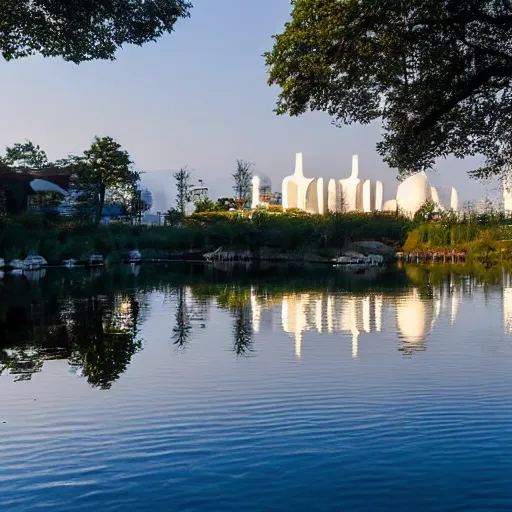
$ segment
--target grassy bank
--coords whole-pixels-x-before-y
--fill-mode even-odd
[[[8,261],[38,253],[51,262],[57,263],[67,258],[86,259],[91,253],[100,253],[112,262],[119,261],[132,249],[139,249],[145,258],[168,258],[204,253],[222,246],[225,250],[248,251],[269,257],[273,255],[308,256],[323,258],[333,257],[354,242],[372,240],[384,242],[406,252],[467,251],[467,261],[482,264],[488,267],[512,262],[512,225],[496,216],[483,219],[456,219],[449,217],[439,220],[413,221],[398,215],[351,213],[347,214],[307,215],[294,212],[285,214],[255,213],[252,218],[237,213],[213,212],[192,215],[178,226],[147,226],[120,224],[96,226],[76,221],[48,219],[42,216],[29,214],[2,220],[0,224],[0,256]]]
[[[62,220],[50,220],[40,216],[27,214],[15,218],[5,219],[0,227],[0,256],[8,260],[25,257],[31,254],[40,254],[53,263],[69,258],[82,259],[93,253],[100,253],[114,261],[121,259],[126,252],[133,249],[139,249],[146,258],[166,258],[173,254],[197,251],[204,252],[222,247],[226,250],[245,250],[258,251],[263,249],[283,253],[311,253],[328,257],[338,252],[352,242],[365,240],[392,241],[398,246],[404,242],[412,226],[409,220],[401,216],[382,214],[292,215],[275,215],[262,213],[253,215],[252,219],[234,214],[201,214],[192,216],[179,226],[132,226],[124,224],[113,224],[96,227],[89,224]]]
[[[468,262],[480,263],[488,267],[506,263],[512,263],[512,225],[492,220],[484,222],[476,222],[469,219],[449,222],[423,222],[409,232],[403,247],[403,251],[411,253],[417,252],[422,253],[437,251],[466,251]]]

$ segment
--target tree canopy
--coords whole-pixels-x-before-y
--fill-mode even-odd
[[[237,159],[236,165],[237,163],[236,171],[231,175],[234,179],[234,184],[233,189],[235,193],[235,198],[237,201],[240,208],[243,208],[248,206],[250,202],[252,189],[252,181],[254,164],[241,159]]]
[[[509,171],[512,161],[512,2],[505,0],[293,0],[292,20],[286,24],[283,34],[274,36],[273,50],[265,54],[270,84],[281,88],[276,111],[280,114],[300,115],[310,110],[324,111],[333,117],[334,123],[340,126],[357,122],[366,124],[382,119],[383,137],[376,147],[386,162],[403,176],[433,167],[437,158],[452,155],[461,158],[477,155],[485,156],[485,165],[470,172],[477,177],[502,176]]]
[[[122,148],[120,144],[111,137],[95,137],[89,149],[84,152],[84,156],[78,158],[78,178],[79,188],[83,195],[83,199],[93,206],[96,221],[99,225],[105,202],[106,195],[109,189],[115,191],[118,199],[124,192],[130,199],[135,192],[140,180],[140,173],[132,168],[132,162],[129,153]]]
[[[6,147],[4,156],[0,158],[0,163],[14,167],[23,167],[35,169],[42,169],[51,165],[44,150],[41,149],[39,145],[35,145],[32,141],[27,140],[22,143],[16,143],[12,146]]]
[[[116,51],[124,44],[141,45],[150,41],[155,41],[165,33],[172,32],[178,19],[188,17],[192,6],[187,0],[2,0],[0,12],[0,50],[6,61],[38,53],[46,57],[59,56],[76,63],[98,59],[114,59]]]

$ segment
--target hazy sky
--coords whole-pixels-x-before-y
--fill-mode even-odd
[[[40,144],[52,160],[87,148],[94,135],[110,135],[117,139],[130,153],[140,169],[148,171],[143,181],[172,195],[171,172],[154,172],[175,169],[187,164],[211,188],[212,196],[231,193],[231,174],[238,157],[254,162],[258,170],[270,176],[275,190],[280,190],[280,180],[293,170],[295,152],[303,151],[306,176],[343,177],[349,174],[352,153],[359,153],[361,177],[383,180],[386,198],[394,197],[396,189],[395,172],[382,163],[375,150],[381,126],[335,128],[325,114],[311,113],[298,118],[278,117],[273,112],[278,90],[267,86],[263,52],[272,48],[271,35],[281,31],[291,11],[289,0],[193,0],[192,18],[178,22],[175,33],[141,48],[127,47],[117,54],[117,61],[84,63],[78,66],[58,59],[29,58],[7,63],[1,62],[0,103],[4,118],[0,128],[0,148],[28,138]],[[441,162],[432,182],[440,185],[453,183],[458,189],[461,201],[485,195],[484,185],[468,178],[465,173],[470,163],[452,160]]]

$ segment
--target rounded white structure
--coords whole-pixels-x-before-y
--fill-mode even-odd
[[[424,350],[424,343],[432,328],[435,318],[434,306],[432,302],[421,298],[418,290],[414,289],[411,295],[404,296],[401,300],[397,302],[396,316],[399,336],[402,340],[404,345],[404,349],[408,352],[412,352],[420,350]]]
[[[396,199],[392,199],[384,202],[383,209],[384,211],[389,212],[396,212],[397,208],[397,203]]]
[[[428,200],[432,200],[432,194],[431,187],[425,174],[426,173],[419,173],[408,178],[399,185],[396,198],[397,206],[407,215],[413,216],[423,205]]]

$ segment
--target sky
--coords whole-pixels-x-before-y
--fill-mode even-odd
[[[350,172],[352,154],[359,154],[360,178],[379,179],[384,183],[385,200],[396,196],[396,170],[389,169],[376,152],[375,145],[380,135],[380,125],[334,127],[326,113],[309,113],[297,118],[278,116],[273,112],[278,94],[278,88],[268,86],[263,54],[272,47],[272,34],[281,33],[291,11],[290,0],[194,0],[191,18],[179,21],[175,32],[143,47],[127,46],[118,53],[116,61],[98,61],[76,65],[57,58],[47,59],[37,56],[10,62],[0,61],[0,106],[4,115],[0,128],[0,148],[28,139],[40,145],[52,159],[82,152],[96,135],[114,137],[129,151],[138,169],[145,171],[143,181],[157,196],[159,210],[172,205],[174,192],[172,172],[185,165],[193,171],[194,179],[203,179],[212,197],[232,194],[232,175],[238,158],[254,162],[256,171],[271,177],[273,190],[280,190],[282,178],[293,172],[296,152],[303,152],[305,176],[346,178]],[[450,159],[439,162],[438,171],[429,178],[434,185],[455,185],[461,201],[478,198],[494,191],[494,186],[471,180],[465,173],[472,168],[471,162]]]

